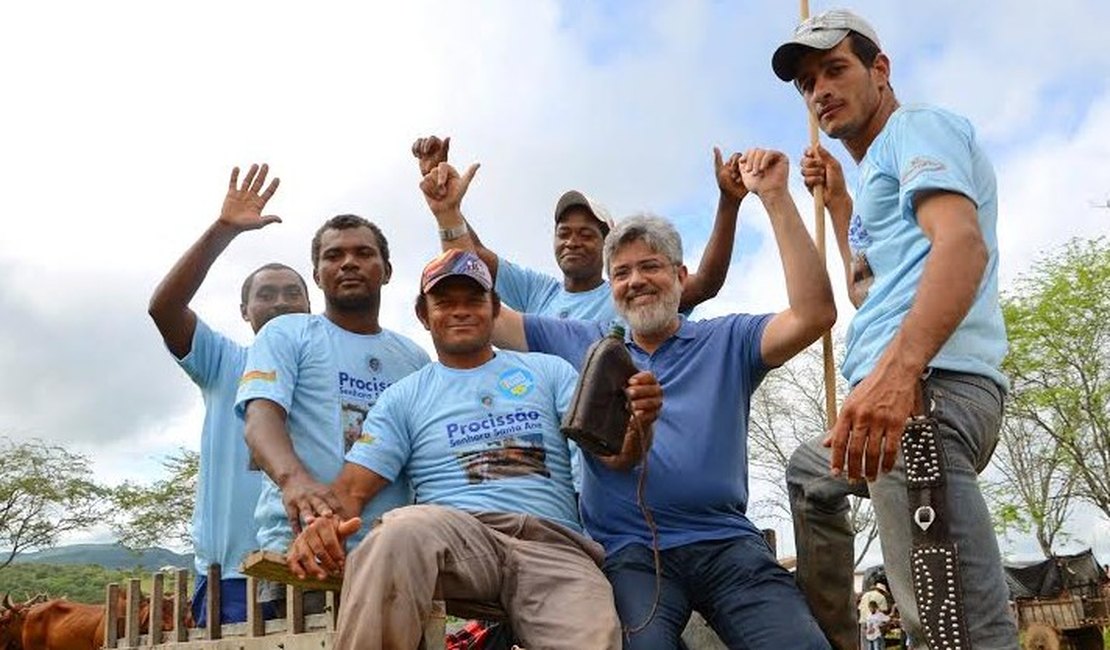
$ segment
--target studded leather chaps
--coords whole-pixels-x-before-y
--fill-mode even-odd
[[[936,419],[932,416],[933,406],[931,395],[924,394],[921,407],[906,425],[902,440],[908,494],[909,514],[913,522],[913,539],[911,551],[911,573],[919,615],[929,646],[934,650],[962,650],[971,648],[964,611],[959,566],[958,548],[949,535],[949,525],[946,509],[946,485],[945,462]]]

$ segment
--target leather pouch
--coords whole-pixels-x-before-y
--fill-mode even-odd
[[[574,441],[583,449],[597,456],[613,456],[621,451],[629,419],[625,389],[631,376],[638,372],[624,344],[623,331],[616,327],[613,332],[591,345],[583,362],[576,389],[569,408],[565,414],[560,429],[563,434]]]

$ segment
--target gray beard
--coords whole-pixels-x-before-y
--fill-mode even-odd
[[[674,291],[660,295],[658,300],[650,304],[634,307],[629,307],[622,303],[617,305],[617,310],[622,319],[631,327],[632,331],[649,335],[656,334],[668,328],[672,323],[678,312],[681,296],[681,285],[677,285]]]

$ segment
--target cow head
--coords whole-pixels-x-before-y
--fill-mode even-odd
[[[26,608],[21,605],[13,605],[6,596],[3,604],[4,608],[0,615],[0,650],[22,650],[22,643],[23,627]]]

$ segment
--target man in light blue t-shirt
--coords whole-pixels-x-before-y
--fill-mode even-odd
[[[426,352],[408,338],[379,326],[380,288],[390,279],[389,244],[376,225],[356,215],[340,215],[327,221],[317,232],[312,243],[313,277],[327,301],[324,314],[290,315],[275,319],[262,329],[250,351],[240,382],[235,411],[245,419],[246,444],[266,474],[255,515],[261,549],[284,551],[306,520],[334,513],[355,516],[358,512],[347,513],[329,486],[342,468],[344,455],[361,431],[363,422],[385,388],[430,362]],[[363,514],[368,522],[390,508],[412,503],[407,482],[397,481]],[[281,601],[281,593],[266,593],[267,597]]]
[[[247,348],[210,328],[188,305],[215,261],[237,235],[280,221],[277,217],[260,214],[280,183],[276,177],[263,192],[269,166],[252,166],[240,185],[238,168],[233,169],[220,216],[182,256],[159,285],[150,299],[149,312],[173,357],[203,393],[205,415],[200,442],[200,458],[193,517],[193,544],[197,579],[192,604],[193,618],[200,627],[207,621],[207,571],[211,564],[221,565],[220,618],[223,623],[246,621],[246,580],[238,571],[242,558],[257,546],[253,514],[261,486],[261,473],[249,470],[249,453],[243,438],[243,424],[234,414],[235,393],[247,358]],[[309,312],[307,288],[299,273],[288,267],[277,263],[262,266],[247,277],[242,286],[240,312],[255,333],[277,315]]]
[[[1006,380],[998,369],[1008,346],[998,297],[997,192],[994,172],[967,119],[931,106],[900,106],[890,83],[891,66],[872,27],[850,11],[833,10],[809,19],[773,54],[772,67],[781,80],[793,82],[826,134],[841,141],[860,168],[853,202],[839,164],[820,146],[807,152],[801,168],[808,187],[822,186],[845,267],[850,296],[858,310],[849,327],[843,372],[852,388],[829,435],[798,447],[787,469],[798,551],[798,578],[827,635],[842,649],[858,646],[851,601],[853,538],[847,519],[847,494],[870,495],[874,506],[890,588],[907,631],[937,647],[1016,650],[1018,642],[997,542],[976,475],[987,466],[998,438]],[[936,432],[918,433],[931,420]],[[902,439],[911,415],[919,418]]]
[[[495,279],[495,287],[505,305],[517,311],[565,319],[590,320],[609,324],[619,318],[611,299],[610,287],[603,274],[602,243],[614,224],[606,207],[579,191],[571,189],[560,196],[554,210],[554,255],[563,277],[557,278],[505,259],[483,245],[470,223],[465,222],[454,228],[441,229],[441,235],[469,236],[477,252],[490,269]],[[698,305],[716,295],[725,281],[731,257],[740,203],[748,191],[732,171],[739,154],[734,154],[726,161],[715,147],[714,152],[715,171],[720,196],[713,229],[696,273],[690,273],[683,287],[680,307],[687,315]],[[415,141],[412,152],[419,160],[421,176],[425,176],[448,158],[450,139],[431,136]]]
[[[439,360],[390,387],[372,410],[334,488],[352,511],[381,498],[381,490],[399,480],[412,481],[418,505],[389,511],[348,560],[341,541],[359,524],[329,517],[312,521],[287,554],[291,570],[299,576],[337,574],[346,564],[336,647],[364,650],[416,647],[435,594],[448,601],[448,610],[468,614],[467,603],[503,608],[516,636],[527,647],[616,650],[622,641],[610,588],[599,568],[603,549],[582,535],[570,479],[569,448],[558,426],[575,390],[576,374],[570,365],[557,357],[492,350],[490,336],[500,305],[487,267],[473,252],[449,250],[428,264],[423,273],[416,313],[433,338]],[[629,428],[623,453],[603,461],[616,472],[635,463],[661,404],[660,387],[649,372],[634,374],[627,389],[630,406],[644,429]]]

